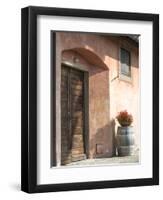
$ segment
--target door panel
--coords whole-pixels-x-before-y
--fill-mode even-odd
[[[66,164],[75,161],[81,160],[86,158],[85,153],[84,146],[84,72],[64,66],[62,66],[61,75],[61,130],[61,164]]]
[[[70,129],[69,131],[70,126],[68,122],[69,122],[69,114],[68,116],[69,110],[69,106],[68,81],[68,74],[69,72],[67,68],[62,68],[61,71],[61,164],[66,164],[70,162],[71,162],[71,158],[70,145]]]

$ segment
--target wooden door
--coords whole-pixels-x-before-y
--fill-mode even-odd
[[[84,72],[75,69],[62,65],[61,74],[61,163],[62,165],[67,164],[71,162],[81,160],[86,158],[85,153],[85,146],[84,141],[85,143],[84,132],[84,114],[85,116],[84,107],[85,109],[84,102],[84,86]]]

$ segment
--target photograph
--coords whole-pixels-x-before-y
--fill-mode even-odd
[[[61,114],[56,117],[61,119],[59,125],[61,128],[61,135],[57,137],[55,130],[52,130],[52,166],[71,166],[110,165],[139,164],[141,148],[140,147],[140,89],[139,82],[140,78],[139,51],[139,35],[90,33],[52,31],[51,48],[52,53],[51,56],[56,58],[56,62],[53,63],[51,67],[56,69],[56,79],[52,76],[52,85],[57,84],[60,91],[57,96],[52,95],[52,103],[53,105],[56,101]]]

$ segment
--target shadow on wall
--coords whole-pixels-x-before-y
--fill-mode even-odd
[[[113,119],[109,122],[111,123],[106,124],[104,127],[98,128],[95,134],[91,134],[91,138],[89,138],[89,145],[88,158],[106,158],[116,156],[116,141],[115,136],[116,138],[115,129],[115,120]],[[72,144],[73,141],[71,141],[70,144],[70,146],[63,144],[62,145],[62,150],[66,148],[66,153],[65,151],[62,155],[62,165],[67,164],[71,162]],[[76,118],[76,120],[74,120],[73,127],[73,129],[77,129],[80,123],[81,126],[81,120],[78,119],[80,118]],[[83,145],[83,151],[84,149],[84,139],[83,137],[83,142],[81,141],[79,142],[75,141],[78,143],[79,147],[76,148],[82,147],[79,145]],[[67,140],[68,141],[69,141],[68,137]],[[72,135],[71,140],[73,137]]]
[[[110,123],[111,130],[112,134],[112,138],[113,150],[113,156],[117,155],[116,154],[116,126],[115,119],[112,119]]]
[[[111,122],[105,125],[105,126],[98,129],[97,128],[97,132],[93,135],[92,133],[90,140],[89,138],[89,147],[90,145],[89,152],[89,158],[104,158],[111,157],[116,155],[116,147],[115,130],[115,121],[114,119],[110,121]]]

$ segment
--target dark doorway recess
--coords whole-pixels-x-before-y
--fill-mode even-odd
[[[87,158],[88,140],[88,104],[88,83],[87,79],[88,73],[62,64],[61,69],[61,166],[75,161],[82,160]]]

